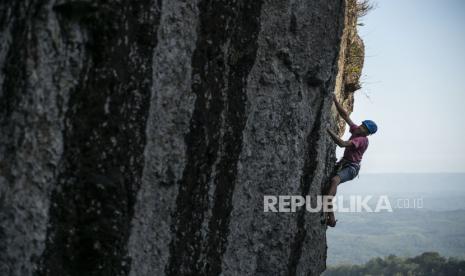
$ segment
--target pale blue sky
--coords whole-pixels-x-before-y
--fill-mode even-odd
[[[379,132],[370,138],[370,144],[362,164],[362,173],[389,172],[465,172],[465,5],[465,0],[372,0],[377,7],[361,20],[365,25],[358,28],[366,48],[366,57],[362,80],[362,90],[358,91],[355,98],[355,109],[352,117],[357,123],[366,118],[374,119],[379,125]],[[339,157],[342,152],[338,150]]]

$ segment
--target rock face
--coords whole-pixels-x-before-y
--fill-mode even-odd
[[[364,44],[357,31],[358,18],[365,15],[369,10],[373,8],[368,0],[347,0],[346,4],[345,27],[342,36],[338,64],[339,71],[336,78],[335,93],[336,96],[345,109],[352,113],[354,102],[354,92],[361,88],[360,80],[364,63],[365,51]],[[335,115],[337,124],[337,128],[340,135],[344,133],[346,124],[335,111]]]
[[[341,1],[151,0],[66,1],[58,0],[28,0],[24,1],[2,1],[0,7],[0,275],[317,275],[325,269],[326,243],[324,219],[320,212],[263,213],[263,195],[320,195],[333,170],[334,146],[325,132],[326,126],[335,124],[330,94],[335,91],[341,100],[353,100],[347,93],[345,65],[350,2]]]

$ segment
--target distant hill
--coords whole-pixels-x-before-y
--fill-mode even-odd
[[[328,264],[359,264],[365,262],[374,257],[378,257],[394,254],[398,256],[413,256],[426,251],[437,251],[446,256],[465,257],[465,211],[461,210],[453,211],[406,211],[395,211],[391,213],[364,213],[352,214],[344,213],[338,215],[337,231],[328,230]]]
[[[420,209],[397,209],[393,206],[394,212],[370,213],[335,213],[338,220],[336,228],[327,230],[328,252],[327,265],[354,264],[362,264],[375,257],[382,257],[392,254],[397,256],[410,257],[429,251],[439,252],[442,256],[465,258],[465,174],[388,174],[374,175],[363,175],[355,180],[341,185],[338,194],[346,196],[355,195],[387,195],[394,206],[397,198],[423,198],[424,207]]]
[[[447,258],[440,256],[440,254],[436,252],[426,252],[418,256],[410,258],[404,258],[393,255],[382,258],[374,258],[363,265],[342,265],[333,267],[329,267],[323,275],[326,276],[349,276],[372,275],[396,275],[400,276],[407,275],[411,276],[420,275],[424,276],[431,275],[438,276],[461,275],[465,275],[465,260],[461,260],[454,258]]]

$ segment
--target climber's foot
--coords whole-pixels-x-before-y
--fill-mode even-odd
[[[326,218],[327,225],[331,227],[335,227],[336,225],[337,220],[336,220],[333,212],[328,212],[327,215],[327,220]]]

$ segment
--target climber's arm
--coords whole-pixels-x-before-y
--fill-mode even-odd
[[[334,94],[333,95],[333,100],[335,104],[336,108],[338,111],[340,115],[347,123],[350,126],[354,125],[353,121],[350,118],[347,112],[337,100]]]
[[[340,147],[348,147],[353,145],[352,142],[353,141],[345,141],[343,140],[330,129],[328,127],[327,131],[330,135],[334,142]]]

